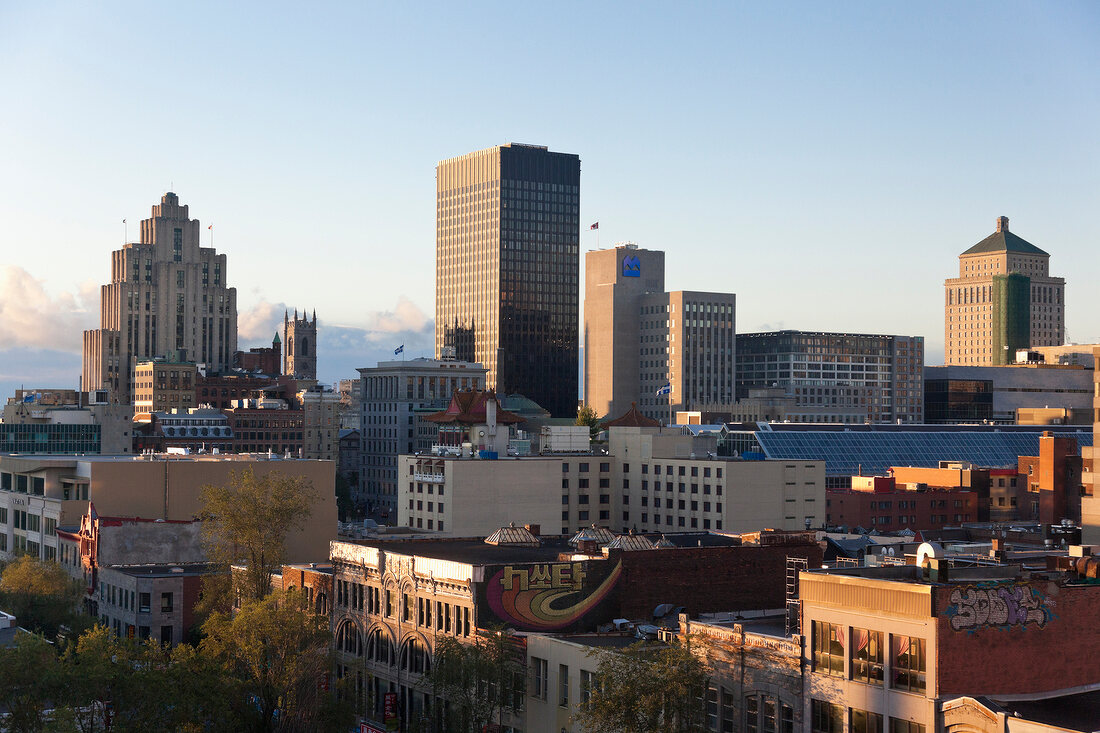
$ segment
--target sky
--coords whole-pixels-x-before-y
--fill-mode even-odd
[[[285,308],[316,309],[320,321],[319,378],[331,383],[406,346],[405,357],[431,356],[434,306],[434,167],[439,160],[506,142],[536,143],[581,157],[581,252],[621,240],[665,251],[667,288],[736,292],[738,332],[784,328],[924,335],[928,364],[943,359],[943,280],[957,273],[957,254],[994,231],[995,217],[1008,215],[1012,231],[1051,253],[1051,274],[1065,277],[1067,340],[1100,343],[1100,253],[1094,221],[1100,212],[1100,5],[1094,2],[850,3],[203,3],[60,3],[41,1],[0,3],[0,400],[19,386],[74,387],[79,377],[81,330],[99,325],[99,287],[109,280],[110,254],[169,189],[176,192],[228,259],[227,281],[238,288],[242,348],[269,343]]]

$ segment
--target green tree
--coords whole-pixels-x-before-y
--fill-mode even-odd
[[[63,626],[86,625],[79,613],[79,605],[83,595],[83,584],[69,576],[65,569],[57,562],[40,560],[29,555],[22,555],[4,568],[0,580],[0,607],[9,613],[14,614],[19,625],[51,639],[57,636]]]
[[[250,466],[241,472],[232,472],[227,486],[205,485],[199,494],[203,505],[201,514],[203,543],[210,560],[226,568],[239,564],[245,566],[240,575],[212,575],[204,585],[205,602],[202,611],[218,610],[227,612],[235,592],[243,599],[254,600],[262,598],[269,592],[271,575],[279,571],[284,560],[286,539],[291,531],[301,529],[311,514],[317,495],[310,481],[302,476],[289,476],[276,470],[258,477]]]
[[[504,712],[515,713],[522,709],[525,692],[525,668],[511,643],[511,635],[503,629],[479,633],[472,643],[463,643],[451,637],[442,637],[437,641],[431,670],[425,675],[424,682],[436,699],[447,703],[430,712],[432,731],[464,733],[479,733],[495,723],[499,725]]]
[[[591,689],[588,701],[581,704],[575,718],[587,733],[702,733],[705,729],[705,712],[703,704],[708,680],[707,664],[685,644],[666,646],[640,643],[621,650],[597,650],[592,653],[598,660],[595,688]]]
[[[14,733],[29,733],[46,730],[47,722],[46,711],[51,708],[60,691],[63,687],[60,667],[54,647],[39,636],[31,634],[21,634],[16,638],[14,646],[9,648],[0,646],[0,711],[6,712],[8,716],[3,722],[4,730]]]
[[[583,405],[578,408],[578,413],[575,421],[575,425],[582,426],[588,426],[590,431],[590,437],[594,440],[600,431],[600,419],[595,410],[587,405]]]
[[[259,600],[247,599],[236,614],[213,613],[203,626],[205,636],[198,651],[225,670],[230,714],[236,730],[255,732],[337,730],[348,728],[353,718],[349,706],[337,700],[328,688],[328,676],[332,668],[331,636],[327,618],[310,612],[300,590],[273,592]]]

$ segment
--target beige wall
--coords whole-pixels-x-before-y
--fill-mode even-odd
[[[526,720],[525,733],[558,733],[562,730],[579,733],[582,727],[571,722],[571,716],[576,714],[581,697],[581,671],[595,672],[600,660],[588,655],[594,648],[586,644],[542,634],[528,634],[527,639],[528,673],[528,694],[526,700]],[[536,695],[534,675],[536,659],[547,660],[547,687],[545,700]],[[567,694],[566,704],[561,706],[560,689],[562,666],[565,666]]]

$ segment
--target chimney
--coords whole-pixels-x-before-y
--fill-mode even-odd
[[[996,228],[997,233],[1005,232],[1009,232],[1009,221],[1008,217],[1001,216],[996,219],[997,230]]]

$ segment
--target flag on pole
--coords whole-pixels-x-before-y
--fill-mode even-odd
[[[656,392],[656,396],[660,396],[671,393],[671,384],[672,383],[668,382]]]
[[[599,223],[598,221],[592,224],[591,224],[589,229],[592,230],[598,230],[599,228]]]
[[[122,223],[126,224],[128,220],[124,219],[123,218]]]
[[[212,230],[213,226],[212,224],[208,226],[208,230]]]
[[[394,354],[397,355],[403,353],[404,347],[404,345],[402,344],[394,350]]]

